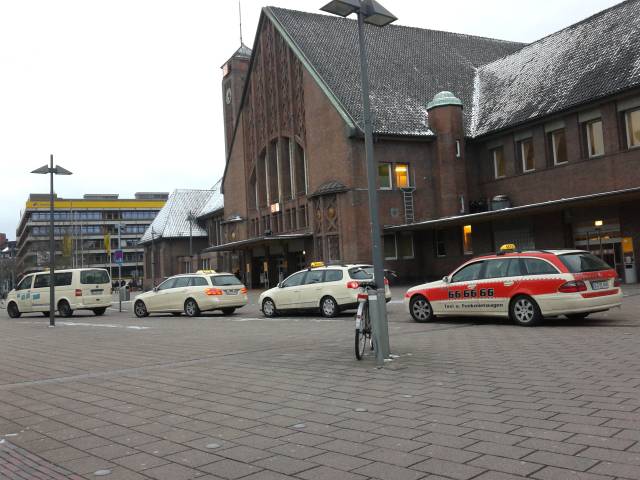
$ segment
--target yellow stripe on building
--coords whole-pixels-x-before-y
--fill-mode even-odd
[[[129,208],[143,208],[160,209],[165,205],[166,200],[112,200],[83,200],[60,200],[54,201],[54,209],[97,209],[114,208],[118,209]],[[26,201],[26,209],[50,209],[50,201]]]

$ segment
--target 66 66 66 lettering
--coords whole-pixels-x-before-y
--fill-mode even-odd
[[[448,297],[451,299],[465,298],[488,297],[494,297],[494,288],[480,288],[482,289],[464,290],[465,291],[457,290],[448,290]]]

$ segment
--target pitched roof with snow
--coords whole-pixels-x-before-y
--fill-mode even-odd
[[[146,230],[139,243],[143,244],[151,242],[153,234],[153,239],[170,238],[189,237],[190,233],[190,223],[188,219],[190,215],[198,216],[197,215],[216,193],[214,190],[204,190],[176,189],[169,197],[165,205],[160,211],[150,226]],[[193,237],[207,237],[207,232],[194,220],[191,227]]]
[[[630,0],[598,13],[584,20],[526,46],[517,52],[478,68],[476,83],[477,90],[473,108],[474,112],[471,133],[473,137],[577,106],[640,85],[640,0]]]
[[[224,197],[221,191],[222,179],[221,179],[216,182],[212,188],[213,193],[209,199],[204,205],[201,209],[196,215],[198,218],[207,216],[223,208],[224,206]]]
[[[374,132],[379,134],[428,136],[433,134],[428,125],[426,106],[435,94],[443,90],[453,91],[468,107],[472,104],[475,68],[522,48],[524,44],[461,34],[394,25],[381,28],[365,24]],[[263,11],[295,49],[307,60],[318,76],[355,124],[362,125],[361,89],[356,21],[339,17],[267,7]],[[464,111],[469,125],[471,108]]]

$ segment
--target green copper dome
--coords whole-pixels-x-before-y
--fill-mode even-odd
[[[451,105],[462,106],[461,100],[456,97],[452,92],[447,91],[443,91],[438,93],[434,96],[433,100],[427,104],[427,110],[440,106],[447,106]]]

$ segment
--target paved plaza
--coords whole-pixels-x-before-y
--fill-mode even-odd
[[[227,318],[216,313],[193,319],[162,316],[137,319],[128,311],[109,310],[103,318],[80,313],[47,329],[48,319],[36,314],[12,320],[0,309],[0,479],[123,479],[364,480],[368,478],[387,480],[507,480],[523,478],[543,480],[640,479],[640,289],[627,289],[623,308],[577,321],[551,320],[536,328],[521,328],[500,320],[443,319],[425,325],[412,322],[401,308],[402,289],[394,289],[394,301],[389,306],[391,350],[400,357],[376,370],[373,354],[358,363],[353,356],[353,316],[347,313],[333,320],[312,315],[264,320],[254,304]]]

